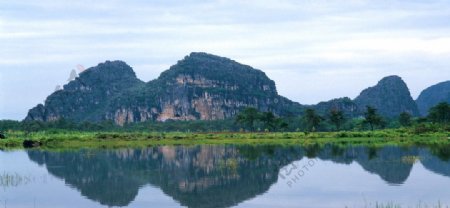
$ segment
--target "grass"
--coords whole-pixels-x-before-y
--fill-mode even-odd
[[[183,145],[206,144],[267,144],[290,145],[334,144],[341,145],[369,145],[373,146],[394,145],[433,145],[450,144],[450,136],[449,132],[437,132],[421,134],[414,133],[407,129],[387,129],[389,130],[369,131],[360,131],[352,132],[348,131],[336,132],[322,132],[308,133],[298,132],[250,133],[229,132],[211,133],[155,132],[88,132],[55,130],[51,131],[43,131],[27,134],[21,131],[11,131],[7,132],[7,139],[0,140],[0,149],[21,149],[24,140],[41,141],[41,148],[108,148],[131,147],[140,147],[156,145]]]

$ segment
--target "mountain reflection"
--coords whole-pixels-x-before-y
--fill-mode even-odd
[[[443,160],[447,155],[439,155],[442,149],[420,148],[415,147],[403,148],[390,146],[381,148],[324,146],[311,146],[307,147],[293,146],[288,147],[278,146],[225,146],[203,145],[201,146],[163,146],[140,149],[98,150],[90,150],[55,152],[36,150],[28,151],[28,155],[31,160],[46,167],[51,174],[64,180],[66,184],[79,190],[83,196],[107,206],[127,206],[135,199],[140,188],[148,184],[159,188],[166,194],[184,206],[193,207],[229,207],[264,193],[278,180],[278,175],[281,168],[304,157],[314,157],[323,160],[328,160],[338,164],[349,164],[353,162],[359,163],[365,171],[378,175],[389,184],[401,184],[406,181],[415,162],[419,161],[430,171],[446,176],[450,176],[450,162]]]

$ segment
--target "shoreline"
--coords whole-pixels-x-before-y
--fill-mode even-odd
[[[0,140],[0,149],[8,150],[11,149],[26,149],[23,142],[26,141],[34,148],[56,149],[63,148],[75,149],[90,148],[115,148],[142,147],[160,145],[200,145],[204,144],[219,145],[321,145],[329,144],[340,145],[359,145],[374,146],[397,145],[403,146],[418,145],[450,145],[450,137],[449,132],[437,132],[425,134],[411,134],[407,132],[396,130],[378,130],[380,131],[350,132],[345,131],[339,132],[316,132],[312,133],[294,132],[222,132],[200,133],[166,132],[90,132],[68,131],[55,131],[39,132],[27,134],[23,132],[11,132],[10,138]]]

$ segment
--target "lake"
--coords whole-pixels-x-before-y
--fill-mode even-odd
[[[201,145],[197,146],[160,146],[135,149],[76,150],[60,151],[32,150],[0,151],[0,207],[135,207],[311,207],[375,207],[380,204],[387,205],[392,204],[404,207],[450,205],[450,155],[448,147],[398,147],[394,146],[376,147],[351,146],[347,147],[337,146],[244,146],[222,145]]]

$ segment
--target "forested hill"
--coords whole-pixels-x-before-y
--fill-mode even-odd
[[[88,69],[73,81],[64,86],[63,90],[54,93],[48,97],[44,105],[39,105],[29,111],[26,120],[32,120],[51,121],[63,118],[79,121],[92,121],[111,120],[120,125],[133,122],[141,122],[149,120],[163,121],[168,120],[211,120],[232,118],[242,109],[246,107],[254,107],[262,111],[270,111],[280,116],[291,114],[299,114],[302,110],[302,106],[283,97],[278,95],[274,81],[268,78],[264,72],[236,62],[230,59],[204,53],[192,53],[161,74],[159,78],[146,83],[139,81],[130,67],[121,61],[107,62]]]
[[[333,109],[343,111],[347,117],[361,116],[366,106],[376,107],[383,116],[394,117],[403,112],[408,112],[413,115],[419,115],[417,107],[404,81],[399,76],[391,76],[383,78],[376,86],[365,89],[354,101],[349,98],[335,99],[310,106],[302,105],[279,95],[274,81],[268,78],[266,74],[262,71],[226,58],[199,52],[195,52],[185,57],[160,75],[157,79],[147,82],[143,82],[137,78],[132,68],[122,61],[107,61],[85,71],[58,91],[48,96],[44,104],[40,104],[30,110],[25,120],[54,121],[63,118],[78,122],[87,121],[95,122],[107,120],[111,120],[118,125],[129,123],[149,121],[184,120],[216,120],[233,118],[243,109],[247,107],[253,107],[260,111],[271,111],[277,116],[294,116],[301,115],[306,108],[313,108],[323,115]]]

